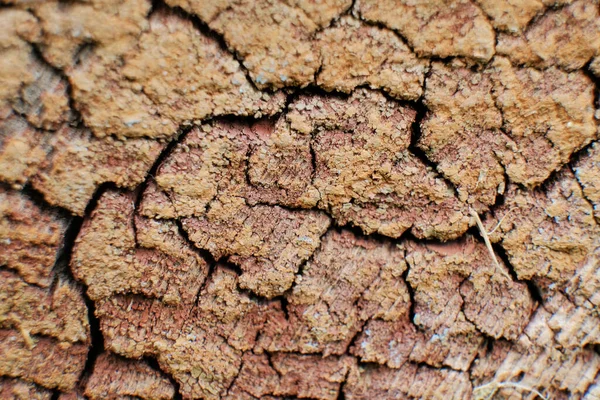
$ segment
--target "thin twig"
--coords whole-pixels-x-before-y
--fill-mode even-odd
[[[30,350],[34,348],[35,347],[35,343],[31,337],[30,332],[26,329],[20,325],[19,326],[19,330],[23,338],[26,345]]]
[[[490,393],[488,393],[484,400],[488,400],[501,388],[512,388],[527,391],[536,395],[540,398],[544,400],[550,400],[550,399],[537,390],[533,388],[514,382],[497,382],[493,381],[486,384],[474,388],[474,392],[481,391],[485,391],[489,387],[492,389]]]
[[[491,231],[487,232],[488,235],[492,235],[501,225],[504,220],[514,209],[510,209],[500,220],[496,225]]]
[[[497,260],[487,232],[478,214],[472,209],[470,209],[470,213],[475,219],[481,235],[483,237],[485,244],[496,267],[505,277],[511,280],[510,275],[505,271],[502,268]]]

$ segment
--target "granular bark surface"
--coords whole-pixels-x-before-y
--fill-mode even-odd
[[[0,399],[244,399],[600,399],[600,4],[598,0],[45,0],[0,0]]]

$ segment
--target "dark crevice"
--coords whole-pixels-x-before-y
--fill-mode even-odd
[[[22,187],[20,191],[33,202],[36,206],[40,208],[42,212],[57,216],[60,218],[68,221],[73,217],[72,213],[68,210],[59,206],[53,205],[46,200],[42,193],[41,193],[32,187],[31,183],[27,183]],[[0,182],[0,187],[4,188],[8,191],[13,191],[7,183]]]
[[[177,226],[179,235],[181,236],[191,249],[195,250],[209,265],[215,265],[225,260],[222,259],[215,259],[213,255],[208,250],[201,248],[197,247],[195,243],[190,239],[188,231],[184,228],[183,224],[180,219],[175,219],[177,220],[173,220]]]
[[[275,371],[279,379],[283,378],[282,377],[280,372],[275,366],[272,359],[272,354],[269,352],[265,352],[265,354],[266,354],[269,367],[273,369],[273,371]]]
[[[91,342],[85,366],[82,373],[81,382],[83,377],[88,376],[92,373],[95,363],[99,355],[105,351],[104,340],[100,327],[100,322],[95,313],[95,303],[84,293],[84,297],[88,312],[88,317],[90,325],[90,330]]]
[[[409,313],[408,318],[412,325],[413,324],[418,331],[422,331],[421,327],[414,323],[416,302],[415,299],[415,290],[410,284],[408,279],[408,275],[410,271],[410,265],[406,261],[407,266],[406,270],[402,273],[402,279],[404,282],[408,292],[410,299]]]
[[[508,271],[511,277],[515,281],[519,281],[518,276],[514,268],[510,262],[508,255],[503,247],[497,243],[492,243],[492,247],[496,256],[500,259]]]
[[[495,253],[500,259],[508,271],[510,275],[515,282],[521,282],[526,284],[528,288],[531,298],[536,302],[541,305],[544,303],[541,289],[537,286],[535,282],[531,280],[523,280],[519,279],[515,269],[512,265],[507,254],[505,249],[501,245],[497,244],[492,244]]]
[[[112,185],[108,184],[104,184],[99,187],[88,204],[85,211],[85,217],[72,217],[65,234],[63,242],[58,254],[55,269],[56,275],[67,279],[81,288],[81,292],[87,309],[90,329],[90,345],[84,369],[80,378],[80,382],[92,372],[96,359],[104,350],[104,339],[100,327],[100,323],[95,314],[95,304],[89,297],[84,289],[84,285],[76,280],[72,273],[70,267],[74,245],[84,222],[84,218],[88,218],[91,213],[96,206],[99,198]]]
[[[364,238],[370,241],[376,242],[382,245],[386,245],[394,243],[398,241],[393,238],[383,235],[377,232],[370,233],[368,234],[363,231],[363,229],[357,226],[352,223],[342,225],[338,225],[337,220],[332,217],[333,223],[329,230],[334,230],[339,233],[341,233],[344,231],[350,231],[354,235],[360,238]]]
[[[278,298],[279,299],[282,311],[284,314],[286,320],[289,321],[289,313],[288,308],[289,302],[287,298],[287,296],[283,295]]]
[[[543,300],[542,291],[540,287],[533,281],[531,280],[526,280],[528,281],[524,281],[527,285],[528,289],[533,300],[539,304],[543,304]]]
[[[342,382],[340,383],[338,391],[338,395],[336,399],[337,400],[345,400],[345,386],[347,383],[349,375],[351,371],[349,368],[347,372],[346,370],[346,373]]]
[[[75,216],[71,218],[68,225],[60,248],[57,254],[56,262],[53,268],[53,273],[55,276],[53,283],[54,286],[60,277],[65,277],[72,282],[76,282],[71,273],[70,266],[71,257],[74,245],[80,231],[83,221],[82,217]]]
[[[427,115],[428,110],[423,102],[423,98],[419,101],[411,106],[416,110],[416,116],[411,126],[411,138],[408,150],[422,162],[427,168],[434,172],[439,179],[443,180],[448,187],[452,189],[455,198],[460,198],[456,186],[442,173],[444,172],[438,170],[436,163],[429,159],[426,153],[419,145],[419,141],[422,136],[421,125]],[[425,93],[425,87],[429,71],[423,81],[423,93]]]

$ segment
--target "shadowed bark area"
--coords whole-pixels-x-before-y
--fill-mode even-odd
[[[600,399],[600,149],[599,145],[600,7],[598,0],[497,0],[157,0],[0,0],[0,399],[325,399]]]

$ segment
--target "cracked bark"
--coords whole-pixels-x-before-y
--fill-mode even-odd
[[[443,0],[425,3],[360,0],[255,0],[201,1],[95,0],[84,2],[0,0],[0,393],[0,397],[54,399],[141,398],[272,399],[281,398],[348,399],[387,398],[598,398],[600,391],[600,168],[597,111],[600,29],[597,0],[509,2]],[[471,209],[480,215],[493,243],[491,256],[476,229]],[[510,271],[510,277],[497,272],[493,258]]]

